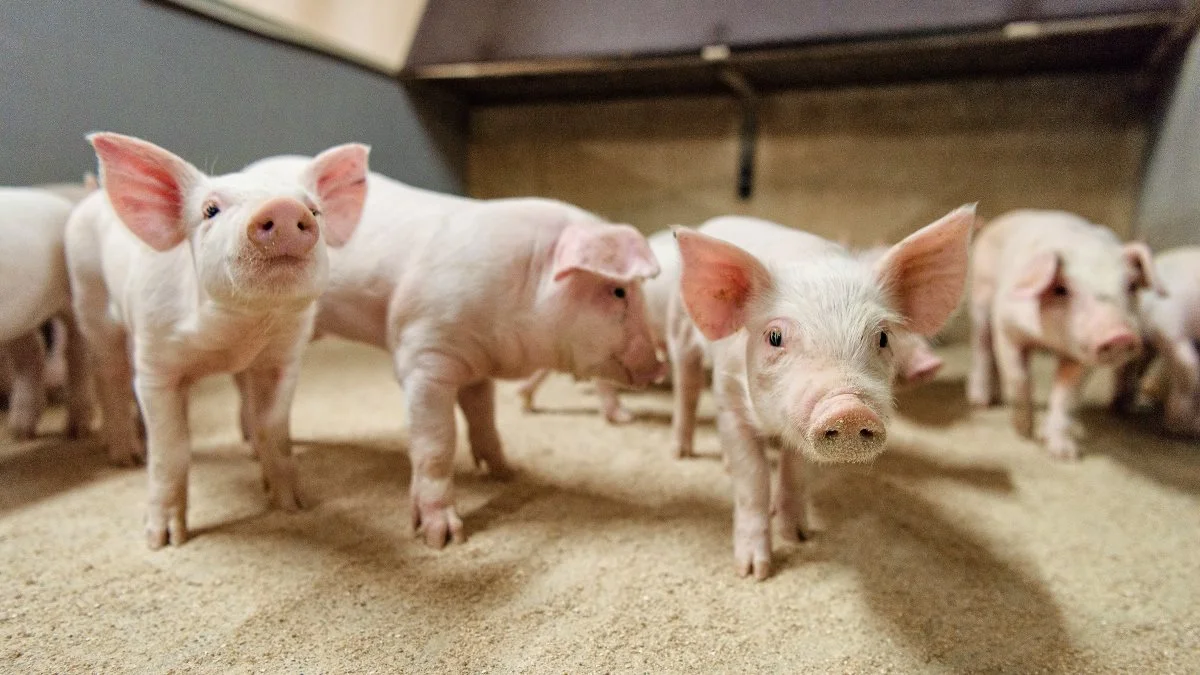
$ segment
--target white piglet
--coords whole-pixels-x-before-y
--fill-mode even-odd
[[[660,271],[644,237],[631,226],[610,224],[576,207],[545,199],[476,200],[428,192],[372,173],[366,207],[355,238],[331,256],[331,287],[321,299],[317,330],[380,347],[389,351],[406,399],[412,472],[410,497],[413,527],[434,548],[466,539],[456,507],[453,486],[456,404],[467,419],[469,443],[475,462],[499,478],[510,474],[494,418],[494,378],[523,379],[542,369],[565,371],[581,379],[599,378],[640,387],[658,378],[662,369],[647,322],[641,283]],[[286,174],[302,166],[303,158],[280,157],[261,162],[256,167]]]
[[[1120,412],[1127,412],[1133,407],[1147,366],[1155,356],[1161,356],[1164,363],[1159,375],[1165,379],[1165,392],[1156,392],[1165,395],[1164,424],[1167,430],[1180,435],[1200,437],[1200,247],[1183,247],[1159,253],[1154,259],[1154,268],[1165,295],[1152,291],[1143,291],[1140,295],[1139,312],[1146,349],[1142,357],[1128,363],[1119,370],[1114,405]]]
[[[983,228],[975,243],[970,294],[973,360],[968,379],[968,397],[973,405],[984,406],[997,402],[999,392],[1012,407],[1013,424],[1020,434],[1032,438],[1034,431],[1029,361],[1033,350],[1048,350],[1059,359],[1041,435],[1046,448],[1055,459],[1077,459],[1078,447],[1072,433],[1075,399],[1089,369],[1096,366],[1119,367],[1136,357],[1142,347],[1136,297],[1143,288],[1163,292],[1155,274],[1149,249],[1140,242],[1121,243],[1112,231],[1073,214],[1059,211],[1016,210],[994,219]]]
[[[975,220],[973,207],[964,207],[902,240],[872,266],[830,241],[755,219],[728,217],[709,222],[697,230],[678,229],[677,238],[682,260],[681,299],[694,326],[712,345],[718,429],[734,486],[734,552],[738,573],[762,579],[770,574],[771,546],[770,515],[774,512],[784,538],[800,539],[807,524],[807,499],[796,462],[867,462],[885,449],[896,361],[889,337],[901,328],[928,336],[937,332],[958,303],[966,280],[969,244]],[[764,443],[773,438],[782,443],[774,501]]]
[[[289,511],[301,507],[291,452],[288,418],[302,351],[310,338],[318,298],[329,279],[326,245],[339,246],[349,238],[358,222],[365,196],[368,148],[353,143],[331,148],[308,163],[296,179],[249,171],[210,177],[176,155],[143,140],[111,133],[88,136],[97,153],[103,190],[85,199],[73,214],[67,229],[67,255],[76,312],[93,356],[104,422],[104,439],[115,462],[131,463],[145,455],[150,479],[146,535],[151,548],[186,541],[187,479],[190,455],[187,407],[188,387],[199,378],[216,373],[237,373],[247,386],[258,423],[251,441],[261,464],[272,504]],[[145,454],[135,424],[134,392],[146,424]]]
[[[642,283],[645,300],[647,321],[657,350],[661,353],[666,351],[666,339],[665,335],[667,310],[671,296],[677,293],[679,274],[679,256],[671,230],[664,230],[648,236],[648,243],[661,268],[659,275]],[[607,421],[613,424],[624,424],[633,420],[633,413],[621,405],[618,386],[607,380],[596,380],[594,384],[602,411]],[[538,389],[550,373],[550,369],[542,369],[521,384],[518,391],[526,411],[534,411],[534,398]]]
[[[87,391],[86,354],[72,319],[68,277],[64,255],[64,232],[72,206],[68,200],[44,190],[28,188],[0,188],[0,354],[9,386],[9,427],[15,437],[26,438],[33,435],[46,402],[47,363],[44,344],[38,328],[48,320],[55,319],[63,329],[57,336],[65,357],[68,412],[67,435],[76,436],[86,432],[91,415],[90,398]]]

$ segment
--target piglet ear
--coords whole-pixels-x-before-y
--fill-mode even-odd
[[[742,328],[747,320],[747,308],[753,298],[765,292],[771,286],[771,278],[767,270],[754,256],[731,244],[689,229],[679,228],[674,230],[682,261],[680,288],[685,307],[694,322],[704,336],[711,340],[718,340],[728,336]]]
[[[656,277],[660,270],[659,265],[644,236],[632,226],[607,224],[573,224],[565,228],[560,235],[555,249],[553,279],[557,281],[574,272],[584,271],[621,283]]]
[[[352,143],[333,147],[316,156],[311,162],[304,173],[303,180],[306,187],[317,199],[324,218],[326,240],[331,246],[340,247],[351,237],[361,218],[367,192],[368,161],[369,147],[362,144]]]
[[[1127,264],[1133,269],[1133,281],[1140,288],[1152,289],[1160,296],[1167,296],[1167,291],[1160,279],[1153,261],[1151,251],[1147,245],[1137,240],[1123,245],[1122,254]]]
[[[101,131],[87,136],[98,156],[100,180],[117,215],[132,232],[155,250],[166,251],[183,242],[187,236],[187,225],[184,212],[188,193],[205,178],[192,164],[153,144],[137,138]]]
[[[960,208],[910,235],[888,250],[876,264],[876,276],[890,292],[909,330],[927,336],[937,333],[960,301],[966,281],[970,243],[976,220],[974,204]]]
[[[1013,296],[1020,298],[1035,298],[1048,291],[1054,285],[1060,281],[1062,273],[1062,261],[1059,255],[1051,250],[1035,255],[1026,262],[1012,289]]]

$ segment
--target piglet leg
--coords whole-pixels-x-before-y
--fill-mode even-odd
[[[1012,422],[1018,433],[1028,438],[1033,437],[1033,418],[1032,395],[1029,372],[1029,354],[1027,349],[1017,343],[1009,336],[997,332],[994,338],[995,352],[1005,400],[1012,408]]]
[[[704,385],[703,352],[698,349],[683,346],[673,349],[677,353],[671,354],[674,409],[672,417],[672,435],[676,456],[680,458],[694,457],[694,438],[699,397]]]
[[[34,435],[38,421],[45,407],[44,369],[45,365],[44,347],[37,331],[33,331],[7,343],[5,348],[10,358],[13,378],[10,397],[9,416],[9,425],[12,435],[17,438],[30,438]]]
[[[609,423],[616,425],[630,423],[633,419],[633,414],[627,409],[621,405],[617,387],[612,383],[598,379],[595,383],[596,392],[600,400],[602,412]]]
[[[1080,363],[1067,359],[1060,359],[1057,368],[1048,403],[1047,412],[1042,427],[1042,434],[1047,450],[1053,457],[1063,460],[1074,460],[1078,458],[1077,441],[1072,437],[1073,411],[1078,392],[1088,371]]]
[[[493,380],[488,379],[461,388],[458,393],[458,403],[467,421],[469,443],[476,466],[487,470],[491,477],[502,480],[510,478],[513,472],[506,462],[500,438],[495,422],[495,389]]]
[[[187,483],[190,460],[190,438],[187,420],[187,394],[182,382],[158,382],[154,377],[139,373],[134,382],[138,400],[145,415],[147,430],[147,464],[149,484],[149,495],[145,528],[148,547],[158,549],[168,544],[178,546],[186,542]]]
[[[465,540],[463,524],[456,511],[453,487],[453,461],[456,435],[454,409],[458,385],[442,377],[436,364],[415,368],[403,378],[410,429],[410,455],[412,467],[410,494],[414,532],[423,536],[427,545],[440,549],[449,542],[459,543]]]
[[[780,455],[779,466],[772,510],[774,514],[778,530],[784,540],[794,542],[804,541],[807,537],[809,504],[809,494],[803,474],[803,458],[795,451],[789,448],[782,448]]]
[[[519,385],[517,391],[522,400],[522,409],[526,412],[531,412],[535,410],[534,399],[537,391],[551,372],[547,369],[542,369],[537,371],[526,380]]]
[[[65,362],[65,388],[67,412],[67,420],[66,435],[71,438],[78,438],[89,432],[93,411],[93,401],[89,387],[88,357],[84,339],[73,317],[65,316],[61,320],[63,330],[59,331],[59,346]]]
[[[753,575],[758,581],[770,576],[771,556],[770,512],[770,469],[763,446],[752,429],[740,419],[734,410],[725,409],[718,413],[718,427],[723,446],[729,454],[734,496],[734,548],[736,569],[741,576]]]
[[[970,310],[972,359],[967,384],[967,393],[970,404],[979,407],[988,407],[997,401],[996,361],[993,344],[993,329],[991,316],[990,295],[983,302],[977,301],[973,302]]]
[[[292,446],[289,428],[289,417],[298,375],[299,363],[282,365],[256,365],[242,374],[248,396],[251,424],[251,442],[263,472],[264,486],[274,507],[287,511],[295,511],[304,507],[298,490],[295,464],[292,455]]]
[[[1200,393],[1200,357],[1197,353],[1195,345],[1190,340],[1181,340],[1171,344],[1170,349],[1166,351],[1169,384],[1166,401],[1164,422],[1168,430],[1174,433],[1189,435],[1195,433],[1197,429],[1196,421],[1193,416],[1197,403],[1197,397]]]

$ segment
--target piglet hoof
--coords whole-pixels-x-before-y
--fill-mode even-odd
[[[148,515],[145,529],[148,547],[154,551],[167,545],[180,546],[186,543],[188,536],[184,514],[181,509],[172,507],[154,509],[153,507]]]
[[[273,482],[265,481],[265,487],[271,507],[288,512],[295,512],[305,509],[305,504],[298,491],[294,481],[277,480]]]
[[[414,509],[413,519],[414,523],[414,534],[419,537],[423,537],[426,544],[434,549],[441,549],[448,543],[461,543],[465,541],[465,534],[462,521],[458,516],[453,506],[444,507],[418,507]]]
[[[476,468],[485,473],[489,478],[499,481],[509,481],[515,476],[514,470],[509,466],[498,444],[494,449],[490,449],[476,452],[473,448],[472,455]]]
[[[1076,441],[1066,434],[1055,434],[1047,437],[1045,443],[1047,451],[1053,458],[1063,461],[1076,461],[1079,457]]]
[[[621,406],[619,406],[613,409],[605,411],[605,418],[610,424],[619,425],[628,424],[634,420],[634,416],[632,412]]]
[[[770,576],[771,556],[768,543],[764,541],[746,542],[735,542],[735,561],[738,574],[743,577],[752,576],[757,580],[762,581]]]

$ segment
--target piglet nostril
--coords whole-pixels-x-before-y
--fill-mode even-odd
[[[859,433],[862,438],[868,440],[873,439],[876,433],[870,429],[862,428]]]
[[[824,437],[827,439],[832,439],[837,437],[838,433],[837,429],[830,429],[824,432]]]
[[[274,223],[271,219],[262,224],[261,229],[265,232],[269,232],[274,228]]]

